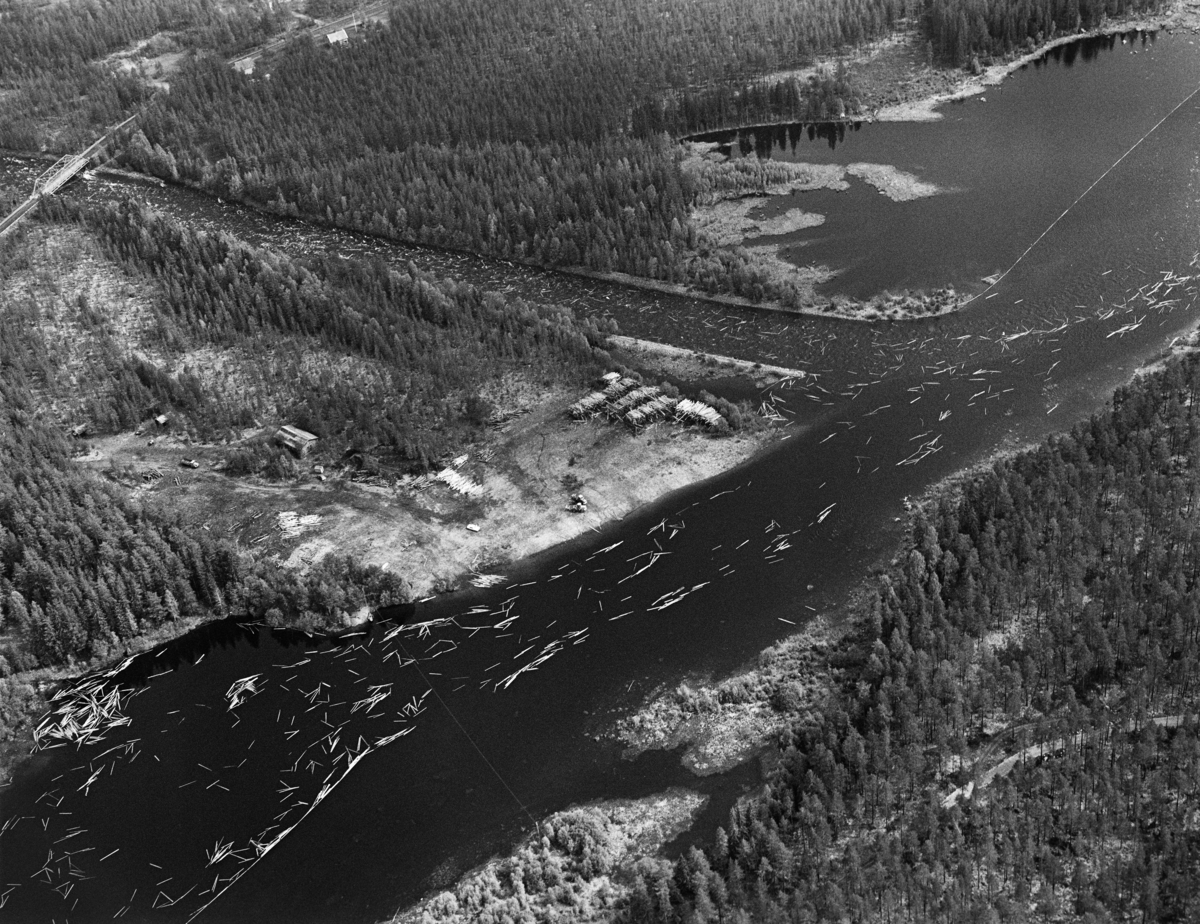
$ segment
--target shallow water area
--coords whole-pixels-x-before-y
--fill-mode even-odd
[[[892,203],[866,182],[849,176],[849,190],[794,193],[771,205],[772,210],[792,207],[826,215],[822,227],[766,240],[803,246],[787,255],[800,264],[827,265],[841,272],[823,291],[865,299],[880,291],[927,290],[950,283],[961,291],[979,290],[982,278],[1007,269],[1036,236],[1140,137],[1200,85],[1200,57],[1193,36],[1140,32],[1093,37],[1056,48],[980,94],[940,107],[940,122],[771,126],[702,136],[703,140],[719,142],[734,157],[754,156],[794,162],[847,165],[866,162],[891,165],[945,190],[938,196]]]

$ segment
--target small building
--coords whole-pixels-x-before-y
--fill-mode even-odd
[[[168,425],[169,421],[169,417],[165,414],[161,414],[154,417],[154,422],[160,427],[164,427]]]
[[[331,45],[343,44],[348,42],[348,35],[345,29],[340,29],[330,33],[326,36],[328,43]]]
[[[317,441],[318,437],[306,431],[290,425],[283,425],[276,433],[274,438],[276,443],[283,446],[300,458],[305,458],[311,445]]]

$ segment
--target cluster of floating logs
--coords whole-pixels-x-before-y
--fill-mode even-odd
[[[122,713],[124,702],[133,691],[115,686],[106,687],[105,682],[111,672],[88,678],[71,689],[59,691],[53,698],[58,703],[34,730],[34,751],[50,748],[62,743],[74,743],[78,746],[101,742],[109,730],[130,723],[130,719]]]
[[[258,673],[238,680],[231,685],[226,694],[226,698],[228,702],[228,708],[231,712],[248,699],[261,691],[258,682],[262,675]]]
[[[569,416],[577,420],[592,419],[602,414],[611,420],[620,420],[637,431],[658,421],[672,418],[683,424],[697,424],[713,429],[723,429],[727,424],[718,410],[702,402],[684,398],[680,399],[668,396],[657,386],[640,384],[632,377],[616,377],[611,373],[606,378],[608,383],[604,389],[591,392],[571,406],[568,411]]]
[[[618,540],[561,564],[544,582],[563,581],[567,604],[555,614],[521,613],[522,591],[540,581],[513,581],[503,600],[490,600],[444,617],[361,632],[306,647],[294,656],[214,689],[212,702],[195,702],[195,710],[138,713],[139,732],[158,731],[145,739],[83,740],[77,766],[65,771],[38,800],[40,813],[0,820],[0,838],[45,837],[53,851],[39,870],[25,870],[30,885],[59,892],[68,911],[92,878],[129,878],[129,892],[102,917],[144,916],[146,911],[175,908],[178,920],[192,921],[247,874],[307,818],[366,756],[412,733],[436,685],[450,694],[473,686],[500,694],[528,681],[552,659],[590,642],[594,628],[631,617],[675,618],[716,580],[732,576],[739,548],[772,564],[782,562],[796,532],[771,521],[760,535],[720,544],[731,558],[700,583],[664,579],[663,585],[638,583],[647,570],[670,568],[673,541],[686,534],[688,510],[706,502],[698,500],[649,528],[644,536]],[[236,829],[210,832],[166,869],[151,861],[154,873],[138,878],[144,857],[96,840],[95,833],[74,827],[78,800],[103,787],[144,748],[149,763],[179,774],[176,786],[196,817],[218,810],[230,792],[237,794]],[[137,690],[121,687],[111,673],[90,678],[56,698],[57,711],[42,727],[107,727]],[[452,653],[474,638],[497,656],[483,671],[473,671]],[[205,764],[177,758],[199,744],[212,751]],[[226,732],[198,739],[191,730],[197,718]],[[708,503],[747,487],[748,483],[711,494]],[[242,766],[276,770],[277,775],[243,772]],[[259,786],[266,787],[250,811],[250,796]],[[831,513],[832,504],[817,516],[818,523]],[[0,906],[10,893],[0,891]]]

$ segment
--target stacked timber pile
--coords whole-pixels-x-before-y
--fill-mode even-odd
[[[593,391],[568,408],[568,415],[575,420],[592,419],[602,414],[611,420],[621,420],[635,430],[640,430],[658,421],[672,419],[683,424],[697,424],[712,430],[723,430],[728,426],[724,418],[715,408],[701,401],[676,398],[664,393],[658,386],[640,384],[632,377],[617,377],[614,372],[605,377],[606,387]]]
[[[660,393],[627,412],[624,418],[627,424],[635,429],[639,429],[671,415],[675,408],[678,400]]]
[[[685,398],[679,401],[675,408],[676,417],[683,423],[697,423],[713,429],[722,428],[725,424],[725,420],[717,410],[705,403]]]
[[[627,413],[642,404],[662,393],[656,386],[639,386],[607,406],[606,413],[610,419],[623,419]]]
[[[573,419],[589,419],[598,415],[612,402],[621,398],[626,394],[637,387],[638,383],[635,379],[628,377],[620,377],[609,381],[608,385],[602,390],[594,391],[571,406],[568,412]]]
[[[444,483],[453,490],[466,496],[473,497],[481,496],[484,492],[484,488],[453,468],[447,468],[440,471],[433,476],[434,480]]]

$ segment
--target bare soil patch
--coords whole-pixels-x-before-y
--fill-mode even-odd
[[[565,388],[528,387],[525,411],[493,432],[456,469],[484,491],[472,498],[428,478],[406,478],[391,486],[357,483],[343,474],[323,481],[312,464],[302,464],[303,474],[293,483],[273,484],[258,478],[232,479],[219,470],[234,445],[202,445],[182,437],[127,434],[91,442],[92,452],[79,461],[188,515],[203,528],[226,534],[244,547],[302,570],[333,551],[394,571],[408,580],[416,597],[462,585],[475,572],[502,573],[519,560],[612,522],[642,505],[742,463],[778,439],[778,430],[767,429],[721,437],[673,424],[658,424],[637,435],[617,423],[569,421],[565,410],[580,394]],[[582,493],[590,502],[586,513],[570,513],[566,506],[572,493]],[[182,467],[184,459],[197,461],[197,469]],[[248,439],[267,435],[249,432]]]

